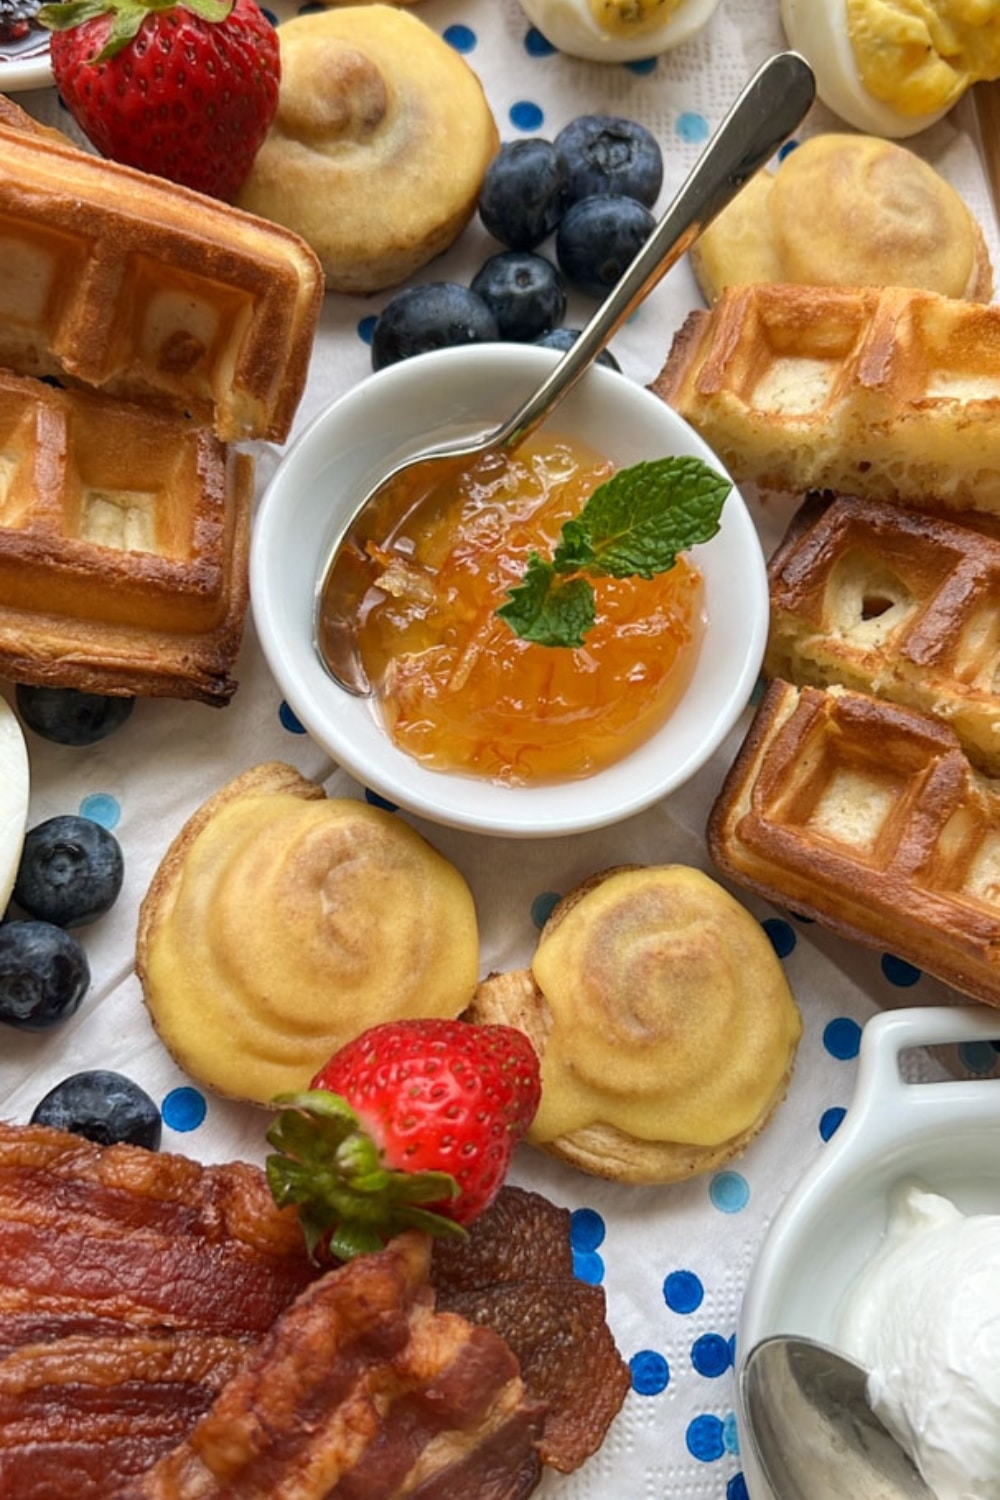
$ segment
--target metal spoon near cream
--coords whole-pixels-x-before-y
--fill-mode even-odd
[[[0,698],[0,916],[6,908],[15,880],[20,861],[29,805],[29,771],[27,751],[20,725],[12,709],[4,699]]]
[[[848,124],[868,134],[897,139],[914,135],[939,121],[974,82],[1000,76],[1000,6],[985,4],[970,7],[966,0],[828,0],[781,0],[781,18],[789,45],[809,62],[816,76],[818,99]]]
[[[564,53],[581,58],[612,63],[643,60],[686,42],[707,24],[718,7],[719,0],[521,0],[522,8],[529,19],[550,43]]]

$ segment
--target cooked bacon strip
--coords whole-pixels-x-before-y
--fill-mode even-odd
[[[408,1233],[379,1254],[360,1257],[314,1283],[284,1315],[185,1442],[136,1481],[115,1493],[114,1500],[411,1500],[435,1499],[520,1500],[536,1487],[542,1469],[534,1448],[542,1413],[526,1401],[515,1358],[500,1338],[453,1315],[436,1313],[427,1280],[431,1248],[425,1237]]]
[[[539,1450],[545,1464],[563,1473],[572,1472],[600,1447],[631,1386],[631,1377],[607,1324],[604,1291],[575,1277],[570,1237],[570,1213],[539,1194],[508,1184],[472,1226],[468,1242],[441,1240],[434,1247],[431,1277],[439,1306],[498,1332],[515,1352],[529,1394],[547,1408]]]

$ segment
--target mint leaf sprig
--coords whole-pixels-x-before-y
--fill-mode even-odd
[[[617,472],[595,489],[578,515],[565,522],[550,562],[532,550],[521,582],[507,591],[507,602],[496,611],[522,639],[545,646],[576,647],[582,645],[596,618],[595,594],[588,577],[651,578],[674,567],[678,554],[709,539],[718,532],[723,505],[732,484],[698,457],[676,456],[640,463]]]

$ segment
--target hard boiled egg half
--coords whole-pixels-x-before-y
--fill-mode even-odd
[[[612,63],[643,60],[684,43],[708,23],[718,6],[720,0],[521,0],[522,9],[533,24],[551,44],[564,53],[586,59]]]
[[[935,123],[947,113],[950,106],[922,114],[905,113],[871,94],[863,83],[849,33],[847,0],[781,0],[781,18],[789,45],[803,56],[814,70],[818,98],[842,120],[867,134],[898,139],[913,135]]]
[[[15,880],[20,861],[29,804],[29,775],[27,751],[19,722],[6,700],[0,698],[0,917],[6,908]]]

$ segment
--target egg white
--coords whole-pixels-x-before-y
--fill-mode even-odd
[[[528,18],[551,44],[566,54],[590,60],[612,63],[643,60],[682,44],[708,23],[718,6],[720,0],[683,0],[675,12],[659,27],[645,28],[634,38],[609,34],[596,23],[587,0],[521,0],[522,8]]]
[[[848,34],[846,0],[781,0],[781,19],[790,46],[804,57],[813,69],[819,99],[846,123],[867,134],[897,139],[913,135],[935,123],[947,113],[947,109],[917,116],[904,114],[870,94],[861,81]]]
[[[27,750],[19,723],[13,711],[4,699],[0,698],[0,914],[4,912],[12,890],[20,861],[28,812],[29,796],[29,772]]]

